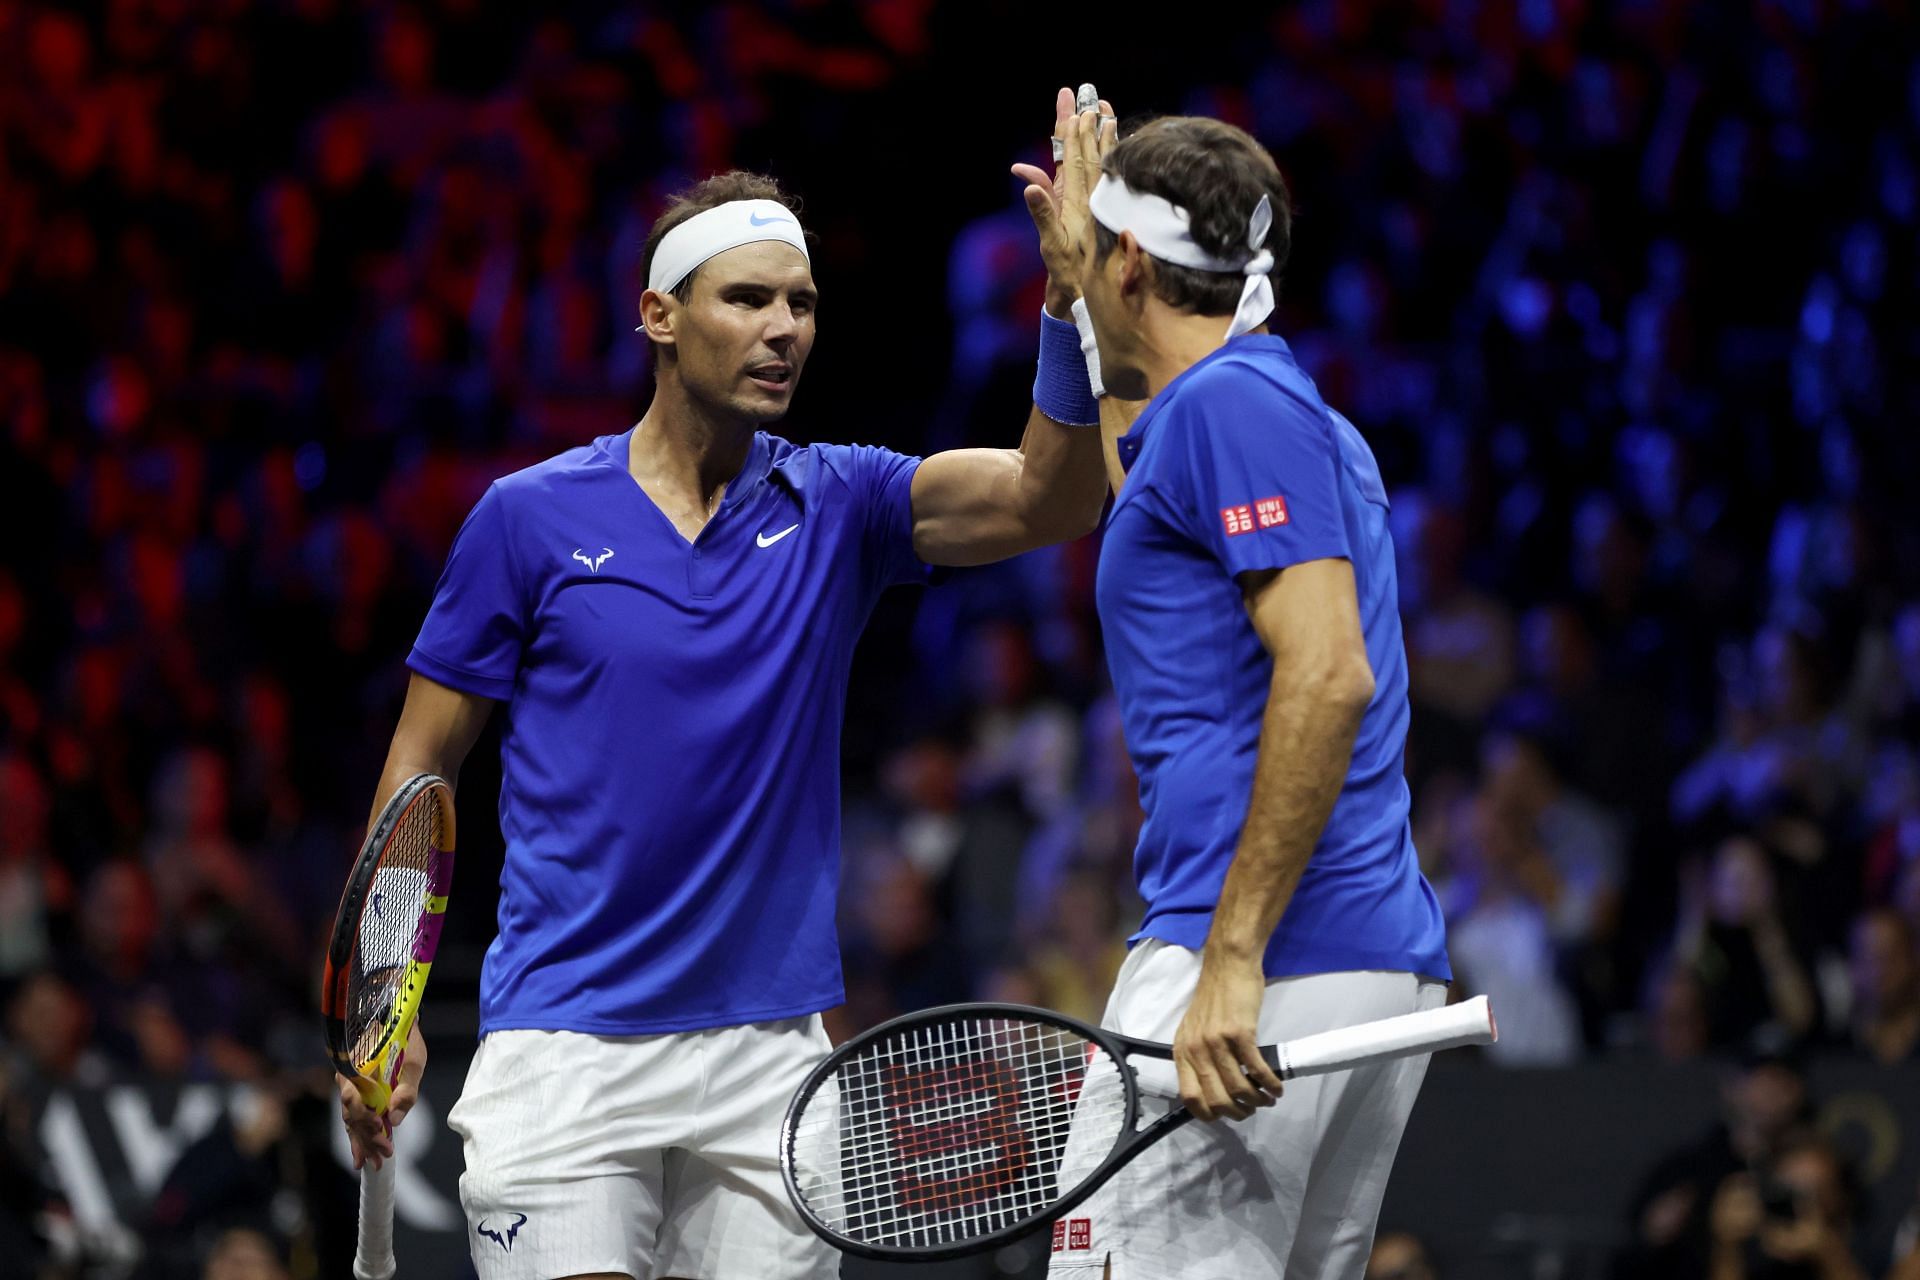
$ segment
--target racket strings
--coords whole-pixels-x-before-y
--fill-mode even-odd
[[[381,1044],[401,993],[409,963],[414,958],[414,941],[430,891],[432,867],[441,839],[441,812],[432,795],[424,795],[413,801],[388,839],[368,888],[359,920],[349,977],[345,1038],[358,1062],[370,1058]]]
[[[992,1017],[920,1025],[876,1043],[844,1065],[815,1093],[796,1120],[792,1138],[795,1187],[821,1223],[851,1240],[878,1246],[921,1248],[965,1242],[1014,1227],[1040,1214],[1094,1170],[1120,1137],[1128,1116],[1121,1067],[1092,1041],[1047,1023]]]

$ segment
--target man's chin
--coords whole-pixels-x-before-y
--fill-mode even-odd
[[[741,410],[760,424],[777,421],[784,417],[791,405],[793,394],[790,384],[783,393],[755,387],[739,400]]]
[[[740,406],[743,416],[750,417],[758,426],[780,421],[786,414],[790,406],[790,398],[783,398],[776,401],[766,397],[756,397]]]

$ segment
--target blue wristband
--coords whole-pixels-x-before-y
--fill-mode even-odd
[[[1092,392],[1078,328],[1072,321],[1053,318],[1042,308],[1039,352],[1032,402],[1048,418],[1066,425],[1093,426],[1099,423],[1098,401]]]

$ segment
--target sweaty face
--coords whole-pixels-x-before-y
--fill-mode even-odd
[[[789,244],[770,241],[740,246],[710,258],[695,271],[692,292],[686,303],[671,306],[670,321],[679,382],[689,397],[757,423],[775,421],[785,414],[814,339],[817,295],[806,258]]]

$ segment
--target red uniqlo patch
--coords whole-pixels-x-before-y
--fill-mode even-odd
[[[1073,1250],[1086,1250],[1091,1248],[1091,1220],[1087,1218],[1075,1218],[1068,1221],[1068,1249]]]
[[[1052,1230],[1052,1242],[1051,1246],[1052,1252],[1060,1252],[1065,1249],[1067,1236],[1067,1224],[1063,1220],[1054,1222]]]
[[[1227,536],[1236,536],[1255,530],[1252,507],[1246,503],[1221,509],[1221,516]]]
[[[1261,530],[1289,523],[1289,517],[1285,499],[1281,495],[1259,500],[1254,505],[1256,525]]]

